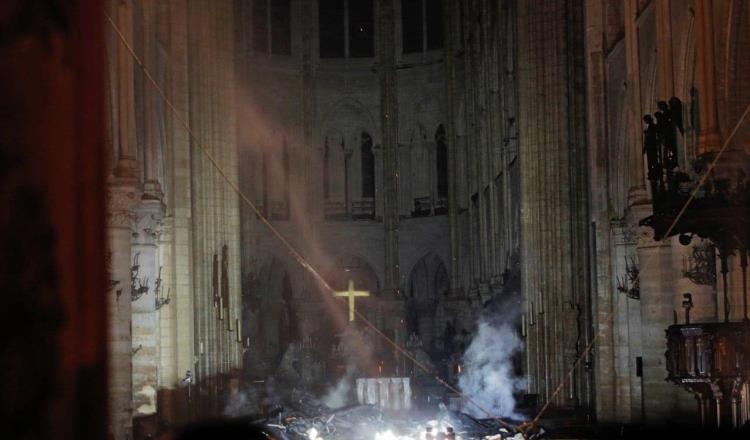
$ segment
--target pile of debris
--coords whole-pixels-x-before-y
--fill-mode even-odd
[[[257,422],[281,439],[288,440],[420,440],[428,439],[495,440],[511,439],[518,440],[541,440],[546,437],[544,429],[538,426],[522,428],[523,432],[517,428],[517,422],[492,419],[477,419],[467,414],[448,410],[442,406],[437,414],[417,411],[395,413],[385,411],[378,406],[364,405],[352,406],[332,411],[324,406],[318,406],[307,402],[303,409],[278,408],[268,417]]]

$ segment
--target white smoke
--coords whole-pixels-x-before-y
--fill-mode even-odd
[[[492,412],[492,416],[518,418],[515,410],[516,402],[513,393],[526,388],[524,379],[515,375],[512,361],[513,357],[522,350],[522,343],[513,324],[519,315],[519,308],[508,301],[504,305],[487,309],[479,321],[476,332],[463,357],[463,370],[458,383],[461,391],[482,407],[466,402],[464,410],[475,417],[488,418],[486,411]]]
[[[321,400],[329,409],[338,409],[347,405],[350,400],[352,385],[356,369],[352,367],[348,367],[345,375],[332,387],[327,391],[326,395],[323,396]]]
[[[341,341],[338,346],[338,351],[340,356],[346,363],[346,372],[326,393],[320,400],[327,406],[332,409],[337,409],[348,405],[353,399],[353,394],[352,390],[355,379],[363,373],[364,366],[373,364],[372,345],[370,338],[365,330],[359,330],[353,326],[348,326],[341,335]]]
[[[224,415],[230,417],[238,417],[253,414],[258,414],[260,411],[260,397],[258,391],[252,388],[247,388],[239,391],[239,392],[230,394],[227,404],[223,412]]]

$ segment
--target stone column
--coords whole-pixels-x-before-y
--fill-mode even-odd
[[[393,292],[398,292],[400,287],[399,252],[398,238],[399,216],[399,198],[398,135],[397,73],[395,67],[396,57],[395,24],[394,15],[394,0],[378,0],[376,9],[377,29],[376,51],[379,62],[378,70],[380,93],[380,106],[382,131],[384,196],[383,212],[385,243],[385,282],[384,288]]]
[[[698,93],[700,113],[700,130],[697,149],[699,154],[718,151],[721,146],[721,137],[718,122],[716,90],[713,16],[713,2],[709,0],[696,0],[695,5],[696,48],[697,52],[696,60],[699,85]]]
[[[572,367],[580,347],[586,347],[587,317],[578,315],[576,307],[587,310],[588,304],[588,209],[586,173],[587,150],[583,134],[584,94],[579,82],[572,80],[583,76],[582,12],[577,2],[537,0],[518,3],[519,129],[519,163],[521,174],[522,289],[531,316],[527,320],[535,323],[527,338],[528,360],[532,378],[530,389],[547,400]],[[570,384],[554,399],[557,406],[575,406],[577,399],[585,398]],[[579,369],[572,384],[579,384],[587,379]]]
[[[170,305],[173,315],[172,330],[175,334],[174,345],[174,368],[178,379],[184,378],[188,370],[196,377],[195,358],[197,344],[195,340],[195,311],[193,293],[194,279],[194,268],[192,262],[193,249],[196,245],[193,240],[192,231],[192,197],[193,191],[190,137],[176,115],[169,111],[166,115],[166,136],[171,158],[168,171],[169,191],[167,202],[173,225],[172,258],[174,280]],[[187,116],[191,106],[189,92],[187,0],[169,0],[168,5],[161,4],[169,18],[170,26],[164,30],[164,39],[169,50],[166,78],[166,93],[182,118]],[[180,396],[180,401],[173,403],[187,406]]]
[[[111,57],[110,61],[111,139],[115,153],[113,160],[113,176],[108,185],[107,230],[110,252],[110,275],[112,286],[110,301],[109,367],[110,413],[110,431],[115,439],[130,439],[132,435],[132,358],[131,313],[131,236],[135,215],[134,210],[140,199],[138,188],[138,164],[135,156],[136,148],[134,84],[133,59],[131,54],[113,30],[110,42]],[[108,12],[125,41],[132,46],[133,42],[133,5],[131,0],[112,2]]]
[[[144,162],[144,192],[147,197],[159,200],[162,196],[162,189],[159,180],[159,169],[161,165],[159,152],[162,147],[159,130],[160,116],[157,110],[157,103],[162,99],[149,79],[144,74],[142,92],[142,96],[144,115],[144,152],[143,156]],[[157,21],[157,5],[153,2],[143,2],[144,27],[145,36],[143,41],[144,49],[143,57],[151,75],[158,82],[161,66],[158,48],[159,42],[156,31]]]
[[[601,421],[609,421],[616,420],[615,377],[611,374],[614,369],[615,353],[613,303],[613,278],[612,274],[615,245],[610,229],[611,216],[608,208],[609,202],[607,162],[609,158],[606,124],[602,123],[588,125],[589,164],[591,186],[589,191],[590,197],[590,218],[594,243],[590,257],[596,268],[596,276],[591,283],[595,293],[592,297],[592,311],[594,330],[598,336],[593,357],[596,380],[595,397],[597,418]],[[596,0],[588,0],[586,13],[587,87],[587,119],[591,121],[601,120],[606,108],[606,54],[604,25],[606,13],[603,2]]]
[[[134,412],[136,416],[152,414],[156,412],[156,392],[158,384],[158,372],[159,360],[157,354],[157,348],[159,344],[159,329],[156,308],[156,291],[162,287],[162,274],[159,256],[159,239],[161,232],[161,221],[163,217],[163,209],[160,202],[148,199],[143,201],[136,210],[136,221],[132,235],[133,239],[131,252],[133,265],[137,265],[137,277],[134,283],[138,297],[132,304],[132,320],[133,380]]]
[[[654,241],[652,228],[640,227],[638,231],[637,251],[640,263],[641,313],[641,333],[643,366],[642,387],[644,423],[648,425],[659,425],[695,407],[694,399],[688,392],[664,380],[667,374],[665,353],[666,347],[665,330],[674,322],[674,306],[673,295],[669,294],[673,288],[673,252],[668,241]]]
[[[629,158],[630,204],[640,203],[647,203],[644,167],[645,166],[642,151],[643,140],[642,135],[643,126],[642,119],[641,89],[640,78],[640,60],[638,40],[638,28],[636,23],[638,7],[638,0],[625,0],[625,12],[624,17],[628,94],[627,116],[628,120],[628,132],[631,145]]]
[[[188,0],[187,4],[188,12],[188,39],[189,121],[198,138],[191,145],[191,162],[190,175],[193,188],[190,200],[192,235],[191,263],[193,271],[194,350],[203,346],[203,355],[199,355],[196,376],[198,383],[208,385],[210,410],[216,410],[221,396],[219,375],[234,366],[236,346],[228,342],[234,338],[230,335],[228,321],[232,318],[239,300],[239,248],[236,244],[239,239],[239,198],[230,185],[238,182],[238,164],[236,150],[235,68],[233,3],[229,1]],[[223,320],[219,320],[218,298],[212,296],[220,291],[222,275],[221,265],[214,266],[214,258],[221,262],[223,245],[228,245],[226,279],[229,290],[222,296]]]
[[[632,421],[631,410],[639,399],[640,395],[635,395],[634,391],[640,392],[640,387],[634,387],[632,382],[640,383],[632,367],[640,353],[634,342],[639,339],[639,335],[631,339],[631,324],[634,324],[633,315],[640,317],[637,300],[629,298],[628,293],[620,290],[621,286],[628,289],[633,287],[629,280],[627,272],[628,266],[638,263],[631,241],[632,237],[631,229],[612,222],[611,226],[612,236],[611,264],[613,276],[610,280],[611,286],[606,293],[612,296],[611,305],[612,320],[611,329],[613,334],[611,347],[607,346],[607,339],[603,338],[597,348],[602,348],[608,351],[613,351],[613,364],[606,363],[609,371],[599,371],[602,376],[608,375],[612,377],[602,377],[602,381],[607,384],[608,389],[611,385],[615,400],[612,410],[614,414],[608,415],[608,419],[612,419],[622,423],[628,423]],[[631,303],[635,303],[633,309],[631,313]]]
[[[160,298],[164,299],[169,298],[169,303],[156,304],[159,329],[159,345],[158,356],[160,360],[158,366],[158,383],[160,387],[173,388],[181,377],[176,364],[177,342],[174,294],[176,290],[174,248],[174,217],[168,216],[163,219],[162,233],[159,237],[158,247],[159,251],[159,262],[162,269],[161,277],[162,281],[160,291],[155,299]]]
[[[134,73],[133,69],[134,63],[131,52],[122,44],[119,36],[114,35],[110,49],[113,54],[113,68],[109,71],[113,74],[110,79],[112,94],[112,141],[117,152],[115,168],[115,176],[133,178],[137,176],[136,143],[135,126]],[[123,38],[132,47],[134,43],[133,32],[133,5],[132,0],[115,1],[110,11],[111,16]]]
[[[671,0],[656,0],[656,40],[658,45],[657,52],[658,74],[658,88],[659,92],[657,98],[665,101],[674,96],[673,45],[673,39],[671,25]]]
[[[131,237],[135,216],[133,209],[138,205],[139,195],[136,188],[136,182],[132,179],[118,179],[109,183],[107,214],[107,234],[110,252],[109,264],[112,289],[108,292],[109,300],[110,330],[109,335],[109,378],[110,430],[116,440],[124,440],[132,438],[132,375],[131,300]]]

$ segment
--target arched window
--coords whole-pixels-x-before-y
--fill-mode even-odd
[[[438,49],[443,48],[443,23],[442,0],[401,0],[402,24],[402,49],[403,53],[412,53]]]
[[[361,140],[361,167],[362,189],[362,197],[367,198],[374,198],[375,194],[375,161],[373,152],[372,137],[367,133],[362,131]]]
[[[253,28],[253,48],[255,52],[287,55],[291,54],[290,0],[253,0],[253,16],[252,20]]]
[[[320,57],[325,58],[341,58],[372,57],[374,53],[374,15],[373,0],[319,0],[318,4],[319,10],[319,29]]]
[[[347,163],[344,148],[344,138],[342,134],[336,131],[331,131],[325,136],[324,155],[324,161],[323,168],[325,211],[326,218],[337,218],[345,216],[347,211],[347,196],[348,192],[347,185]]]

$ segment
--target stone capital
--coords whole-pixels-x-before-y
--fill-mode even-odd
[[[133,236],[134,242],[142,244],[157,244],[160,237],[163,231],[164,210],[161,201],[156,199],[143,199],[138,206],[134,209],[135,219],[133,226]]]
[[[159,181],[155,179],[151,179],[143,183],[143,194],[142,198],[145,200],[150,200],[161,201],[164,195]]]
[[[107,193],[107,208],[106,212],[107,216],[107,227],[114,228],[131,228],[133,223],[136,219],[134,209],[138,204],[140,200],[140,194],[138,190],[134,179],[119,179],[115,178],[108,182]]]

